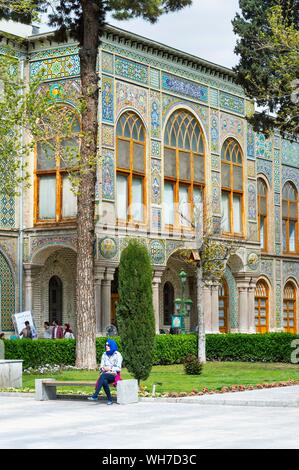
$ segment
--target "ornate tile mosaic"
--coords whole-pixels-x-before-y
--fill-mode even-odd
[[[244,99],[224,92],[220,91],[220,107],[223,109],[231,111],[240,114],[244,115]]]
[[[35,61],[30,63],[30,77],[35,77],[39,74],[43,80],[52,80],[54,79],[72,76],[76,76],[80,75],[80,70],[79,55],[72,55],[50,59],[41,60]]]
[[[33,60],[43,59],[50,58],[65,56],[70,55],[74,55],[79,53],[79,49],[77,45],[68,45],[66,46],[43,50],[38,51],[30,52],[30,59]]]
[[[248,173],[248,177],[250,177],[255,178],[256,174],[255,167],[255,161],[250,161],[250,159],[247,163]]]
[[[153,204],[161,204],[161,161],[152,159],[151,162],[151,193],[152,195],[151,200]]]
[[[276,281],[275,291],[276,293],[276,327],[279,328],[282,326],[282,299],[281,284]]]
[[[102,71],[107,73],[112,74],[114,73],[114,56],[111,54],[104,52],[102,52]]]
[[[221,207],[220,203],[221,199],[220,195],[221,191],[220,173],[217,172],[217,173],[213,171],[212,174],[212,200],[213,214],[220,214],[221,212]]]
[[[238,295],[235,278],[234,277],[231,271],[228,267],[226,267],[225,274],[225,278],[227,282],[228,286],[229,294],[229,316],[230,322],[229,320],[230,328],[233,329],[237,329],[238,327]]]
[[[215,152],[218,153],[219,151],[219,115],[217,111],[211,110],[210,120],[211,124],[210,130],[211,140],[211,152]]]
[[[282,168],[282,188],[287,181],[290,181],[294,183],[297,189],[298,192],[299,190],[299,167],[298,169],[296,168],[287,167],[283,165]]]
[[[114,147],[114,127],[103,124],[101,128],[102,134],[102,145],[105,146]]]
[[[272,163],[273,162],[260,159],[257,159],[257,174],[259,174],[261,173],[266,176],[270,184],[271,186],[272,184],[272,179],[273,181],[272,174]]]
[[[219,235],[221,234],[222,226],[221,228],[222,222],[222,217],[216,216],[213,215],[213,231],[214,235]]]
[[[16,310],[15,300],[15,288],[14,277],[12,273],[8,263],[3,255],[0,251],[0,294],[1,310],[0,312],[1,316],[0,329],[3,331],[13,331],[14,329],[12,318],[12,314],[14,314]]]
[[[163,94],[162,101],[162,120],[164,124],[166,118],[168,118],[171,113],[172,109],[176,108],[181,106],[183,108],[187,107],[191,108],[195,111],[196,115],[204,129],[207,136],[209,132],[209,117],[208,108],[202,105],[198,105],[192,102],[185,100],[179,100],[178,98]]]
[[[119,255],[119,240],[112,237],[105,237],[98,240],[99,256],[102,258],[111,260],[114,259],[118,259]]]
[[[281,253],[281,210],[279,206],[275,206],[275,250],[277,255],[280,255]]]
[[[264,135],[260,133],[256,135],[256,156],[258,157],[262,157],[268,159],[272,159],[273,157],[273,145],[272,138],[270,138],[266,139]]]
[[[260,271],[261,275],[264,275],[268,277],[271,282],[273,282],[273,261],[268,259],[262,259],[260,265]]]
[[[280,149],[281,141],[281,139],[279,135],[274,135],[274,148]]]
[[[297,168],[299,168],[299,143],[295,142],[291,142],[283,139],[282,144],[282,162],[285,164],[293,166]]]
[[[177,94],[198,100],[206,102],[208,101],[208,88],[204,86],[176,76],[163,72],[162,75],[162,88],[167,91],[170,91]]]
[[[280,192],[281,172],[280,158],[280,154],[279,150],[275,149],[274,150],[274,191],[279,193]]]
[[[116,111],[118,115],[123,109],[130,107],[137,110],[141,115],[145,122],[147,122],[147,99],[148,93],[145,89],[123,82],[117,81],[116,86]]]
[[[275,262],[276,268],[275,270],[276,280],[281,280],[281,272],[282,264],[280,260],[278,259],[276,259]]]
[[[253,241],[258,241],[258,230],[257,223],[255,222],[248,222],[248,240]]]
[[[67,103],[78,108],[79,104],[79,98],[81,91],[80,79],[68,79],[66,80],[60,80],[62,81],[44,83],[40,86],[37,93],[45,93],[48,97],[49,101],[53,103],[58,103],[60,102]]]
[[[152,207],[152,229],[157,232],[160,232],[162,227],[162,212],[161,208]]]
[[[165,250],[165,243],[164,241],[159,239],[154,239],[156,240],[151,240],[148,247],[151,258],[153,265],[161,265],[165,264],[165,259],[166,255]]]
[[[148,84],[148,67],[141,64],[121,57],[115,56],[115,74],[124,78],[128,79],[144,84]]]
[[[232,136],[236,138],[239,142],[243,143],[244,139],[244,124],[243,120],[231,115],[223,113],[220,113],[220,123],[221,141],[225,140],[228,136]]]
[[[151,156],[157,158],[161,158],[161,145],[160,141],[152,140],[151,141]]]
[[[251,125],[247,124],[247,158],[251,159],[255,159],[255,135],[253,129]]]
[[[256,188],[256,184],[252,182],[249,182],[248,185],[248,218],[251,220],[256,220],[257,212],[256,202],[257,198]]]
[[[114,201],[115,197],[115,184],[114,177],[115,179],[114,170],[114,152],[111,150],[103,149],[102,156],[102,199],[109,201]]]
[[[102,121],[104,122],[108,122],[113,123],[114,121],[114,102],[113,95],[114,97],[113,88],[113,79],[109,77],[103,76],[102,81]]]
[[[183,241],[171,240],[166,240],[166,261],[168,260],[172,253],[178,249],[179,248],[184,246],[184,242]]]
[[[213,155],[212,153],[211,158],[211,166],[212,170],[219,171],[220,171],[220,156],[218,155]]]
[[[218,90],[216,90],[212,88],[211,87],[209,91],[210,99],[210,105],[216,107],[220,106],[219,105],[219,95]]]
[[[150,109],[151,131],[151,137],[156,138],[161,138],[161,112],[160,93],[152,91],[150,93]]]
[[[160,88],[160,71],[156,69],[152,68],[150,70],[150,86],[154,88]]]
[[[8,197],[10,196],[3,195],[0,201],[0,227],[5,228],[13,228],[15,225],[15,199],[12,197]]]
[[[295,279],[299,284],[299,262],[293,262],[283,261],[283,282],[286,283],[287,279],[291,277]]]

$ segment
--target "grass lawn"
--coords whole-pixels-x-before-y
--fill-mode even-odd
[[[250,385],[263,384],[275,382],[282,382],[290,380],[299,380],[299,365],[294,364],[276,363],[255,363],[233,362],[209,362],[204,366],[203,373],[199,376],[185,375],[183,365],[154,366],[148,379],[140,384],[150,393],[152,390],[153,383],[161,382],[163,384],[156,386],[156,393],[177,392],[190,392],[193,390],[200,391],[205,388],[216,390],[225,387],[233,385]],[[40,375],[23,375],[23,387],[29,389],[34,389],[34,380],[37,378],[51,377],[57,380],[92,380],[96,381],[98,375],[97,371],[67,370],[56,374]],[[75,392],[91,394],[92,387],[63,387],[57,390],[62,393]],[[122,379],[132,378],[127,370],[123,368],[122,373]]]

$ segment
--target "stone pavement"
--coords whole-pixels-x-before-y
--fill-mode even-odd
[[[35,401],[33,396],[28,395],[22,396],[0,394],[0,448],[5,449],[30,448],[41,449],[47,448],[68,449],[80,448],[85,449],[198,449],[237,448],[245,449],[260,448],[266,449],[279,448],[299,448],[299,408],[296,401],[299,396],[299,386],[231,393],[216,395],[197,397],[179,399],[180,403],[171,402],[167,399],[143,399],[137,404],[107,406],[104,401],[96,403],[80,400]],[[259,406],[247,406],[255,402]],[[228,403],[231,398],[234,402]]]

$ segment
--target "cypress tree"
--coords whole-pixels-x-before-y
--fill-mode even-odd
[[[134,376],[138,381],[147,379],[151,371],[155,336],[155,323],[152,296],[152,269],[150,257],[146,247],[137,240],[130,240],[128,246],[122,251],[119,268],[119,302],[117,308],[117,319],[125,366]]]

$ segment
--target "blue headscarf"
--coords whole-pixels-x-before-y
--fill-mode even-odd
[[[110,339],[107,339],[105,345],[108,343],[110,347],[110,350],[108,351],[106,351],[106,353],[108,356],[112,356],[114,353],[114,352],[118,350],[118,348],[117,344],[114,340]]]

